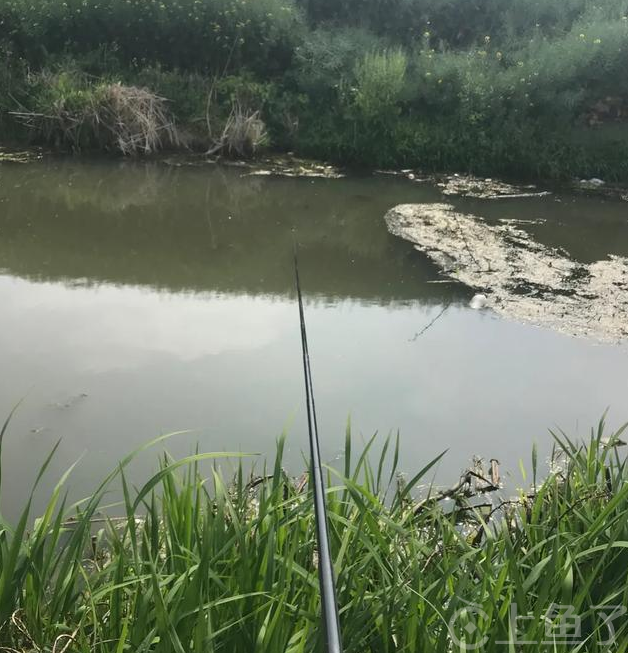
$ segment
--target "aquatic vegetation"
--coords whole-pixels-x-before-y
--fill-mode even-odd
[[[249,477],[241,464],[233,480],[224,476],[215,464],[224,454],[195,454],[177,461],[165,456],[156,475],[134,489],[125,472],[133,456],[127,457],[86,500],[70,507],[64,488],[71,470],[59,481],[44,512],[30,527],[29,502],[14,528],[2,521],[0,543],[0,641],[5,650],[110,652],[133,651],[316,651],[321,641],[313,508],[306,475],[294,480],[282,468],[283,439],[278,441],[275,465]],[[627,650],[628,622],[620,609],[625,602],[628,561],[628,469],[618,450],[620,431],[605,440],[602,423],[585,446],[557,433],[551,469],[543,478],[534,448],[530,486],[511,499],[500,499],[494,483],[469,471],[452,490],[439,492],[428,484],[437,458],[406,482],[398,476],[399,442],[385,440],[380,455],[372,455],[375,438],[357,453],[348,432],[342,470],[328,469],[328,510],[345,651],[451,651],[483,642],[483,651],[504,651],[505,641],[550,641],[554,651],[574,650],[574,638],[565,644],[557,607],[569,608],[578,619],[580,650],[595,651]],[[103,512],[105,493],[119,486],[121,505]]]
[[[627,337],[628,302],[625,293],[628,282],[628,258],[611,255],[590,264],[578,263],[562,251],[537,242],[524,230],[507,221],[497,225],[488,224],[481,217],[460,214],[452,205],[431,203],[398,205],[387,212],[385,218],[390,232],[413,243],[416,249],[426,253],[447,275],[487,295],[486,304],[502,315],[524,321],[547,326],[567,334],[610,342],[619,342]]]

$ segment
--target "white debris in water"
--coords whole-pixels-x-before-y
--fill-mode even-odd
[[[469,304],[470,308],[478,310],[485,308],[488,304],[488,300],[485,294],[475,294],[471,300]]]
[[[489,178],[482,179],[466,175],[455,175],[438,183],[443,195],[450,196],[461,196],[482,199],[512,199],[517,198],[540,197],[551,194],[547,191],[539,191],[534,185],[520,186],[516,186]]]
[[[33,148],[26,150],[14,150],[0,146],[0,164],[5,163],[27,163],[42,159],[43,155],[41,150]]]
[[[617,341],[628,338],[628,259],[615,256],[590,264],[577,263],[559,250],[546,247],[535,241],[524,231],[510,224],[489,225],[481,218],[456,212],[452,206],[444,204],[405,204],[391,209],[385,217],[390,232],[413,243],[417,249],[427,254],[446,274],[485,295],[486,305],[500,314],[540,325],[545,325],[567,334],[592,337],[602,341]]]
[[[543,224],[547,221],[542,218],[533,218],[529,219],[513,218],[500,218],[499,221],[504,224],[519,225]],[[560,199],[556,199],[556,201],[560,201]]]
[[[346,176],[339,169],[331,165],[314,161],[294,158],[295,157],[276,157],[259,162],[265,167],[256,167],[243,176],[272,176],[295,177],[302,177],[336,179]]]
[[[580,180],[580,186],[583,188],[589,188],[593,189],[595,188],[599,188],[605,185],[604,181],[598,178],[592,178],[587,180],[585,179]]]

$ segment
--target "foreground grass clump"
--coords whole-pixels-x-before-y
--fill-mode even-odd
[[[209,481],[200,477],[202,461],[228,454],[199,454],[177,461],[164,458],[157,474],[138,489],[132,489],[124,475],[129,456],[81,506],[69,508],[62,496],[63,478],[52,495],[47,510],[27,533],[28,507],[15,529],[3,523],[0,535],[0,645],[9,651],[152,652],[260,651],[291,653],[321,650],[321,639],[313,509],[305,478],[295,483],[281,468],[283,441],[279,442],[273,473],[246,481],[241,470],[230,483],[214,468]],[[626,604],[628,589],[628,471],[612,442],[603,441],[601,427],[585,447],[563,438],[556,443],[561,461],[539,482],[534,452],[532,489],[507,502],[478,505],[463,485],[449,493],[425,493],[419,503],[410,494],[435,463],[429,464],[405,485],[396,475],[399,451],[386,443],[375,467],[367,461],[372,442],[353,460],[348,436],[343,471],[329,471],[328,508],[345,650],[353,652],[452,651],[483,642],[482,651],[520,650],[519,645],[499,642],[544,641],[552,651],[627,651],[628,619],[614,619],[613,647],[599,611]],[[95,524],[95,518],[105,492],[116,479],[121,482],[125,517]],[[556,605],[571,606],[582,622],[578,643],[561,640]],[[529,619],[512,620],[514,612]],[[454,500],[438,501],[446,494]]]

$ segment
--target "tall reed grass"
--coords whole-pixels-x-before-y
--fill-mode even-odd
[[[207,463],[227,454],[198,453],[176,461],[164,455],[157,473],[140,487],[133,487],[124,471],[135,454],[124,459],[84,502],[69,506],[65,486],[69,472],[58,483],[43,514],[32,522],[29,500],[17,524],[0,526],[0,650],[97,653],[234,652],[302,653],[321,650],[314,512],[305,476],[296,482],[282,468],[283,438],[278,441],[274,466],[257,477],[248,477],[243,463],[232,480],[212,465],[207,480],[201,475]],[[343,469],[328,469],[327,501],[343,638],[346,652],[456,651],[469,650],[496,651],[541,650],[542,646],[523,648],[514,641],[549,641],[548,651],[627,651],[628,619],[614,619],[614,644],[609,646],[609,628],[600,620],[601,606],[622,606],[628,599],[628,469],[613,444],[602,439],[602,424],[585,446],[558,434],[555,447],[560,459],[541,479],[535,450],[529,488],[511,500],[481,506],[463,490],[444,503],[424,483],[438,460],[430,462],[407,483],[398,479],[399,441],[386,440],[378,456],[373,456],[374,439],[356,454],[347,432]],[[547,630],[559,624],[555,606],[570,606],[581,620],[581,637],[569,644]],[[105,493],[118,483],[121,489],[123,518],[102,517]],[[420,483],[424,487],[420,503],[414,496]]]

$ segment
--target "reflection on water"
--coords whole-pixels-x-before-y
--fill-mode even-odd
[[[299,240],[315,386],[326,459],[333,460],[341,449],[346,418],[351,414],[356,435],[402,430],[402,468],[409,471],[447,447],[451,450],[439,473],[448,482],[474,453],[501,458],[505,467],[516,471],[518,458],[528,456],[532,439],[548,444],[547,427],[557,424],[581,435],[609,404],[616,422],[624,418],[626,347],[598,346],[466,308],[470,292],[454,284],[439,284],[435,269],[407,244],[388,235],[382,217],[396,203],[442,201],[435,188],[390,178],[327,180],[254,178],[237,170],[214,167],[178,168],[157,164],[73,160],[0,167],[0,301],[3,323],[0,333],[0,413],[6,414],[16,400],[25,397],[5,443],[3,504],[9,515],[21,504],[36,468],[60,436],[60,451],[47,478],[50,484],[77,457],[85,455],[73,476],[74,496],[81,496],[126,452],[162,432],[190,428],[194,432],[171,439],[167,447],[174,455],[188,453],[197,441],[206,450],[272,451],[275,438],[287,424],[290,434],[286,465],[301,469],[305,439],[297,316],[293,295],[292,242]],[[613,205],[599,203],[593,219],[590,200],[467,202],[469,210],[491,218],[542,219],[538,236],[575,250],[574,234],[592,234],[592,218],[600,228],[590,251],[615,251],[623,246],[614,241],[624,228]],[[137,462],[133,472],[138,478],[154,466],[154,454]]]
[[[381,215],[400,198],[407,202],[434,196],[434,190],[410,186],[398,180],[342,180],[273,179],[245,176],[239,170],[210,167],[181,169],[159,164],[99,163],[62,163],[55,166],[15,166],[2,170],[2,235],[0,258],[4,270],[33,279],[139,284],[171,290],[199,290],[276,295],[292,292],[292,245],[295,234],[302,248],[301,257],[310,292],[326,299],[348,296],[383,303],[420,296],[438,301],[443,295],[438,285],[425,287],[421,282],[434,277],[434,268],[382,230]]]

